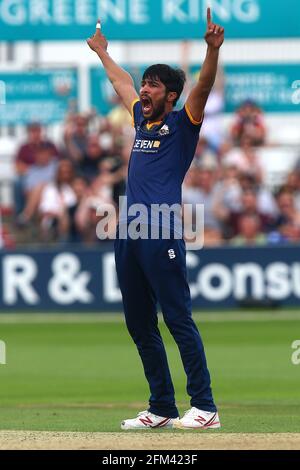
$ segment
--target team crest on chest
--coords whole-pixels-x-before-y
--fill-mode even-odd
[[[166,125],[163,125],[161,129],[159,130],[158,134],[161,136],[168,135],[170,132],[168,125],[164,124]]]

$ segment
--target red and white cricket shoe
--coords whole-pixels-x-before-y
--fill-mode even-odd
[[[124,430],[144,429],[159,428],[172,428],[175,421],[178,421],[178,418],[175,419],[171,418],[158,416],[146,410],[139,413],[136,418],[124,420],[121,424],[121,429]]]
[[[177,420],[173,423],[173,428],[182,429],[213,429],[220,428],[221,426],[219,418],[218,412],[210,412],[204,411],[193,407],[187,411],[181,419]]]

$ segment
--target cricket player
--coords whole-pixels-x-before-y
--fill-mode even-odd
[[[138,349],[151,393],[148,410],[140,412],[134,419],[126,419],[120,424],[123,430],[177,427],[184,429],[220,428],[218,412],[214,402],[202,339],[192,318],[191,300],[186,271],[186,252],[183,237],[175,237],[176,228],[173,222],[168,240],[160,236],[155,238],[117,237],[115,244],[116,267],[121,291],[127,328]],[[152,65],[144,73],[139,94],[135,90],[132,77],[112,60],[107,51],[107,41],[98,22],[94,36],[87,40],[89,47],[97,53],[115,90],[132,116],[136,135],[130,159],[126,194],[128,207],[141,203],[148,209],[156,204],[181,204],[181,186],[185,175],[193,159],[203,119],[205,106],[216,77],[219,51],[224,39],[224,28],[212,22],[210,8],[207,12],[207,30],[205,36],[207,51],[198,82],[191,91],[183,108],[174,112],[174,107],[182,92],[185,80],[184,72],[162,64]],[[178,346],[187,378],[187,391],[191,398],[191,407],[180,420],[176,405],[174,389],[169,369],[165,348],[158,328],[157,303],[160,305],[164,320]],[[125,214],[121,211],[119,224],[130,224],[129,209]],[[142,215],[142,226],[157,225],[150,219],[149,213]],[[159,221],[158,225],[164,226],[165,221]]]

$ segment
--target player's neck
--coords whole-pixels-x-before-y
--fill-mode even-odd
[[[147,124],[149,125],[160,124],[163,120],[167,113],[165,111],[164,113],[160,115],[155,117],[155,118],[147,120]]]
[[[173,107],[171,103],[167,103],[163,112],[158,116],[157,116],[153,119],[151,119],[147,120],[147,124],[150,125],[159,124],[163,121],[167,114],[169,114],[173,109]]]

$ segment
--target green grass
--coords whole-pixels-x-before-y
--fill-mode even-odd
[[[37,321],[29,321],[0,321],[0,338],[7,344],[7,365],[0,365],[0,429],[54,430],[67,431],[118,431],[120,421],[147,407],[148,389],[137,352],[129,337],[122,320],[105,318],[101,322],[97,316],[78,321],[46,319]],[[219,409],[223,426],[222,432],[300,432],[300,365],[296,366],[291,363],[292,342],[300,337],[299,319],[293,319],[277,321],[255,316],[227,321],[224,313],[217,321],[208,321],[206,316],[198,324],[205,345],[215,398]],[[165,327],[160,325],[166,345],[180,411],[188,410],[189,404],[185,389],[185,376],[177,348]]]

